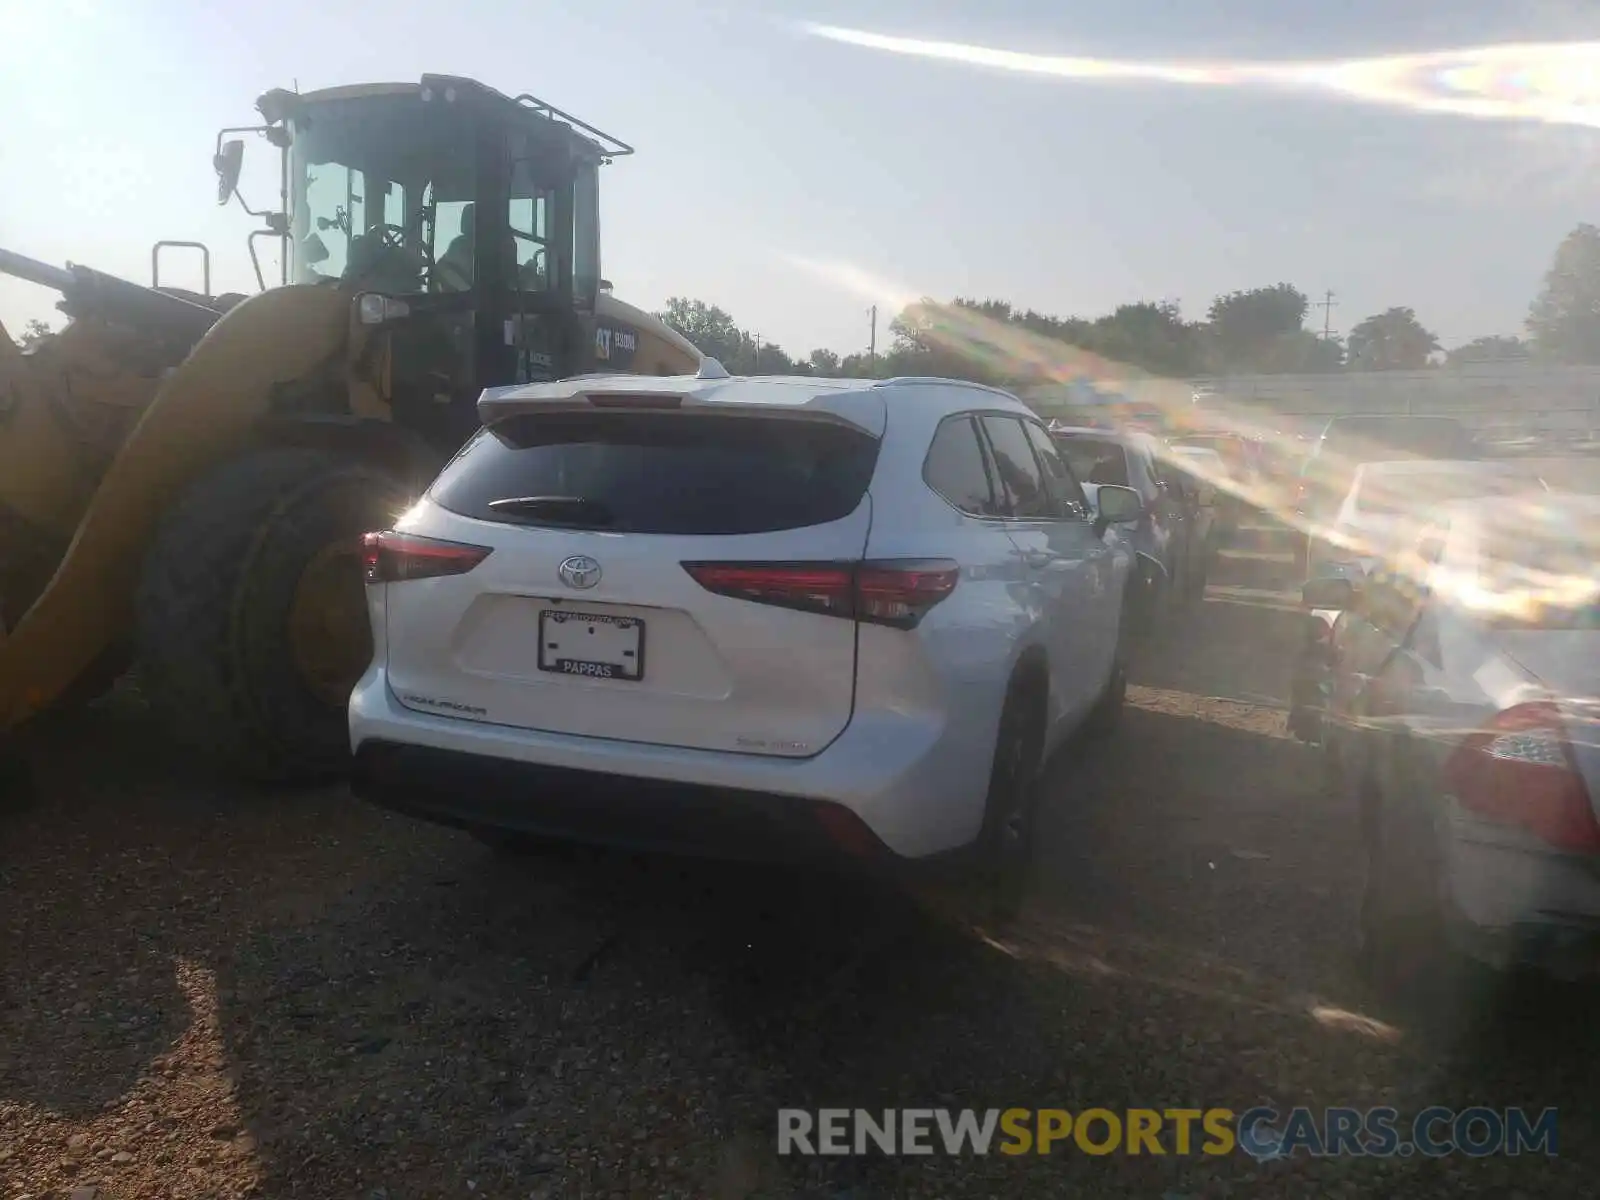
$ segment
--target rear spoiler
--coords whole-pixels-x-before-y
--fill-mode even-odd
[[[614,409],[638,411],[692,411],[756,417],[829,421],[848,424],[878,438],[884,433],[887,412],[882,395],[874,395],[871,382],[802,377],[759,379],[731,377],[716,359],[707,359],[697,375],[664,377],[617,374],[580,375],[557,381],[486,389],[476,403],[480,422],[487,427],[520,416]]]

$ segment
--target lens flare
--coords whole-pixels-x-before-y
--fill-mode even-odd
[[[1293,90],[1417,112],[1595,127],[1600,126],[1600,42],[1505,44],[1355,59],[1315,61],[1148,61],[1045,55],[960,43],[888,35],[831,25],[807,24],[802,28],[812,37],[882,52],[1035,75],[1090,82],[1145,82],[1175,85]]]

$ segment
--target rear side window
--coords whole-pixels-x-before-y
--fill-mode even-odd
[[[1130,476],[1126,450],[1120,443],[1111,440],[1085,437],[1065,437],[1056,440],[1075,478],[1091,484],[1130,486]]]
[[[1003,505],[995,493],[973,419],[969,415],[945,419],[937,429],[924,464],[924,480],[929,486],[955,508],[970,515],[988,517],[1003,516]]]
[[[990,416],[982,417],[982,424],[990,445],[999,482],[1004,486],[1011,515],[1020,519],[1056,519],[1061,515],[1048,492],[1021,420],[1015,417]]]
[[[1088,518],[1087,498],[1048,433],[1039,425],[1025,421],[1023,426],[1044,473],[1044,481],[1058,516]]]
[[[861,503],[875,468],[879,442],[863,432],[838,423],[694,413],[611,412],[538,414],[512,417],[482,431],[431,487],[430,498],[442,507],[468,517],[528,525],[670,535],[736,535],[799,528],[843,519]]]

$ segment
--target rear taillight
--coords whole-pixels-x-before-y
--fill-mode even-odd
[[[471,570],[491,553],[491,548],[391,531],[366,533],[363,537],[363,558],[365,578],[368,584],[384,584],[461,574]]]
[[[1600,824],[1595,819],[1586,785],[1576,767],[1559,710],[1547,701],[1518,705],[1496,715],[1484,728],[1468,736],[1450,757],[1445,768],[1447,784],[1463,806],[1480,817],[1522,827],[1555,848],[1573,852],[1600,853]]]
[[[960,575],[959,567],[949,560],[919,560],[851,562],[684,562],[684,568],[704,589],[717,594],[755,602],[903,628],[913,628],[928,611],[952,592]]]

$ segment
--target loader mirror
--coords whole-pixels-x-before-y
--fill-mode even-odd
[[[241,173],[244,144],[242,140],[234,139],[223,143],[218,153],[214,156],[213,165],[218,177],[218,205],[225,205],[236,191]]]

